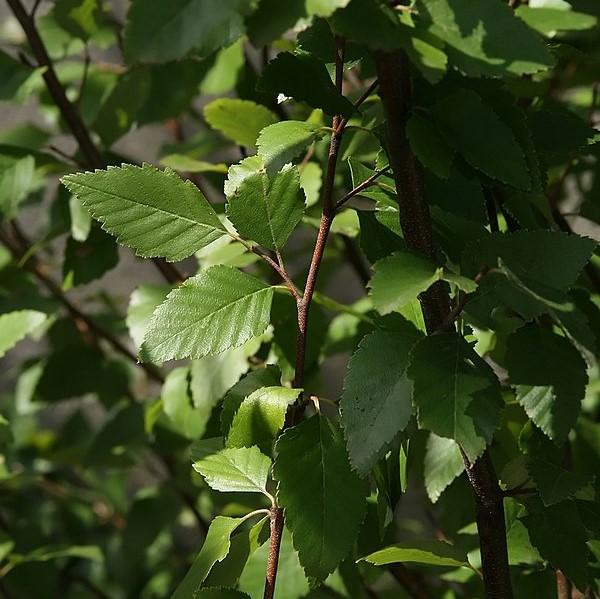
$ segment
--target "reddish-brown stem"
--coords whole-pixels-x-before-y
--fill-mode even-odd
[[[557,599],[572,599],[572,595],[573,587],[571,583],[561,570],[556,570],[555,575],[556,579],[557,595]]]
[[[303,294],[297,297],[297,323],[298,321],[295,373],[293,384],[294,388],[302,388],[304,381],[305,360],[309,311],[313,296],[317,277],[334,214],[333,199],[333,192],[335,177],[335,173],[341,137],[345,127],[339,116],[333,116],[332,133],[323,189],[322,215]],[[281,537],[284,525],[284,517],[282,509],[271,521],[271,535],[264,593],[264,599],[273,599],[277,573]],[[342,91],[344,52],[344,40],[336,36],[336,68],[335,83],[338,91]],[[296,408],[291,419],[291,425],[301,412]]]
[[[88,167],[94,169],[101,169],[106,168],[106,163],[93,141],[87,128],[80,115],[76,105],[67,98],[64,88],[57,76],[53,63],[39,34],[34,22],[35,10],[29,15],[20,0],[6,0],[15,17],[19,22],[26,36],[38,67],[44,67],[43,78],[47,89],[72,134],[75,138]],[[159,271],[169,283],[174,284],[181,282],[184,278],[173,264],[167,262],[161,258],[154,258],[153,261]]]
[[[284,516],[283,509],[275,506],[270,509],[270,549],[267,562],[267,567],[264,597],[273,598],[275,589],[281,542],[284,525]]]
[[[407,247],[435,260],[431,218],[424,192],[423,176],[421,166],[411,150],[406,133],[406,125],[412,109],[411,84],[408,60],[402,50],[393,53],[379,52],[374,54],[382,102],[386,119],[386,134],[387,150],[395,181],[399,205],[400,223]],[[487,451],[473,464],[464,456],[465,467],[475,495],[476,517],[480,542],[485,592],[487,599],[512,599],[512,590],[508,562],[502,491],[499,486],[497,474]],[[444,283],[438,282],[421,295],[420,299],[427,330],[431,334],[445,327],[455,328],[447,324],[451,312],[448,294]]]

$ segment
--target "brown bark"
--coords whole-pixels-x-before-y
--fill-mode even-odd
[[[401,226],[406,243],[409,249],[435,259],[431,217],[425,198],[421,166],[411,150],[406,133],[406,125],[412,109],[411,85],[408,60],[402,50],[393,53],[381,52],[374,54],[378,77],[380,93],[386,117],[386,134],[387,150],[397,190]],[[487,450],[473,465],[464,457],[466,470],[475,495],[476,518],[480,540],[485,593],[488,599],[512,599],[512,590],[508,563],[502,490]],[[420,300],[428,334],[451,327],[449,296],[444,283],[438,282],[420,296]]]

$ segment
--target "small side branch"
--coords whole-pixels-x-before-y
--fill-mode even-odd
[[[85,160],[87,166],[92,169],[106,169],[106,163],[93,141],[89,132],[78,111],[77,106],[68,99],[64,88],[57,75],[50,57],[35,25],[34,17],[37,4],[31,14],[28,14],[20,0],[6,0],[15,17],[19,22],[26,36],[38,67],[44,67],[43,78],[47,89],[67,125],[77,142],[81,153]],[[177,284],[185,279],[175,266],[160,258],[154,258],[153,262],[159,271],[170,284]]]
[[[152,365],[138,362],[137,357],[116,337],[80,310],[67,298],[58,285],[48,274],[46,269],[39,260],[33,251],[31,245],[27,240],[16,224],[15,229],[18,241],[13,240],[4,232],[0,232],[0,240],[9,250],[17,262],[25,260],[23,267],[31,273],[48,291],[54,298],[62,304],[72,318],[85,326],[88,331],[98,339],[103,339],[115,350],[137,366],[143,369],[150,378],[160,383],[164,382],[164,376]]]

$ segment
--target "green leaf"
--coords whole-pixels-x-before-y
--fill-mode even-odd
[[[250,12],[251,3],[246,0],[224,0],[217,5],[211,0],[172,0],[166,3],[161,0],[134,0],[129,9],[125,31],[125,56],[128,62],[166,62],[183,58],[191,53],[205,57],[221,47],[226,46],[240,36],[243,31],[243,17]]]
[[[257,140],[258,154],[264,161],[269,174],[277,172],[287,163],[296,157],[320,136],[320,127],[308,122],[290,120],[276,123],[265,128],[261,131]]]
[[[152,320],[144,338],[140,356],[145,361],[163,362],[168,360],[189,357],[196,359],[209,355],[215,355],[232,348],[238,347],[253,337],[262,334],[268,325],[273,294],[273,289],[259,280],[236,269],[224,266],[214,266],[187,280],[178,288],[172,291],[154,313]]]
[[[32,310],[21,310],[0,315],[0,357],[2,357],[20,341],[40,327],[48,317],[44,313]]]
[[[567,31],[579,31],[593,28],[597,23],[597,18],[591,15],[569,10],[562,10],[557,8],[520,6],[514,11],[518,17],[524,21],[527,25],[541,34],[548,37],[554,37],[557,33]]]
[[[572,472],[543,458],[540,459],[534,458],[527,463],[527,469],[533,480],[537,486],[540,497],[546,507],[560,502],[572,496],[592,481],[590,477],[578,472]]]
[[[460,445],[470,461],[475,461],[483,452],[499,425],[503,403],[497,378],[489,366],[459,334],[443,333],[422,339],[413,349],[408,375],[414,382],[413,400],[417,409],[417,416],[420,427],[431,431],[440,436],[453,439]]]
[[[471,90],[461,89],[454,92],[436,104],[433,109],[435,117],[445,133],[447,143],[454,145],[470,165],[492,178],[520,189],[527,190],[531,189],[531,178],[523,150],[509,126],[502,121],[490,106],[484,103],[479,95]]]
[[[438,436],[432,432],[428,437],[424,462],[424,472],[425,486],[428,496],[432,503],[437,502],[443,492],[464,470],[464,463],[460,452],[460,448],[454,440]]]
[[[270,452],[272,443],[278,432],[284,425],[287,409],[298,397],[301,390],[282,387],[265,387],[255,391],[245,398],[234,417],[225,443],[229,447],[247,447],[256,445],[266,453]]]
[[[341,432],[335,423],[319,414],[284,432],[276,444],[277,455],[272,476],[279,482],[277,495],[279,504],[285,508],[286,521],[292,534],[294,545],[307,575],[323,581],[348,553],[357,536],[365,511],[365,485],[350,468],[347,457]],[[343,497],[343,510],[340,502]]]
[[[205,478],[207,484],[213,489],[224,492],[260,492],[266,494],[266,485],[271,465],[271,459],[260,451],[258,447],[226,448],[215,452],[213,447],[199,441],[192,449],[193,468]]]
[[[105,146],[109,147],[133,128],[140,118],[140,113],[148,103],[151,92],[151,82],[150,72],[144,68],[134,68],[121,75],[106,99],[102,104],[96,115],[92,127],[97,133]]]
[[[286,52],[282,52],[266,66],[257,84],[257,90],[277,95],[281,93],[298,101],[305,102],[314,108],[321,108],[329,115],[341,115],[349,117],[354,110],[352,103],[339,92],[333,83],[324,63],[310,55],[306,54],[297,55]]]
[[[306,9],[308,14],[323,17],[328,17],[338,9],[347,6],[350,0],[306,0]]]
[[[362,477],[366,476],[395,436],[406,427],[412,415],[412,406],[411,402],[412,386],[406,375],[409,353],[413,345],[420,337],[419,333],[407,323],[401,331],[389,331],[377,330],[364,337],[349,362],[344,382],[344,389],[340,403],[341,419],[351,464]]]
[[[0,100],[7,101],[14,101],[20,89],[27,81],[34,71],[31,67],[27,66],[5,53],[0,51]]]
[[[126,323],[131,337],[136,348],[140,348],[142,344],[145,333],[154,311],[165,299],[171,288],[165,285],[143,284],[134,290],[131,295],[129,305],[127,311]]]
[[[386,314],[404,306],[418,297],[419,294],[427,290],[433,283],[442,278],[443,270],[426,258],[407,251],[396,253],[377,262],[374,266],[374,275],[369,283],[370,295],[374,305],[381,314]]]
[[[204,107],[204,116],[208,124],[227,138],[240,145],[248,147],[254,147],[261,130],[270,125],[277,123],[277,116],[266,107],[251,101],[231,98],[220,98],[211,102]]]
[[[86,40],[96,33],[99,29],[101,25],[102,10],[98,0],[57,0],[54,5],[53,13],[57,23],[64,29],[76,37]]]
[[[223,560],[229,552],[232,534],[244,520],[244,518],[231,518],[217,515],[211,523],[202,547],[192,565],[170,599],[189,599],[196,596],[197,592],[215,564]]]
[[[448,179],[453,161],[454,151],[448,146],[433,122],[418,115],[413,114],[407,122],[407,134],[412,150],[422,164],[439,177],[443,179]]]
[[[428,26],[430,32],[446,43],[445,49],[452,63],[460,70],[471,76],[498,76],[531,74],[548,69],[553,63],[552,57],[539,37],[532,30],[513,14],[512,9],[497,0],[480,0],[475,11],[470,0],[418,0],[416,7],[422,23]]]
[[[267,364],[265,368],[258,369],[251,372],[230,388],[223,399],[223,405],[221,415],[221,425],[223,436],[227,438],[232,423],[235,416],[244,399],[260,389],[264,387],[280,386],[281,382],[281,372],[278,367],[272,364]]]
[[[68,239],[65,247],[63,267],[63,289],[67,290],[73,287],[83,285],[100,278],[107,272],[116,266],[119,260],[118,248],[113,238],[102,230],[99,226],[94,225],[85,241],[79,242],[72,238]]]
[[[244,179],[238,186],[236,191],[229,199],[227,206],[227,215],[242,237],[256,241],[263,247],[279,251],[283,247],[302,217],[305,206],[305,199],[300,187],[300,179],[297,167],[285,168],[270,178],[262,171]]]
[[[549,288],[564,291],[573,284],[594,250],[596,243],[591,239],[573,234],[568,234],[556,231],[521,231],[513,233],[499,233],[485,236],[465,249],[463,259],[468,275],[474,275],[484,265],[495,267],[503,264],[530,288],[543,290]]]
[[[138,255],[146,257],[162,256],[172,261],[181,260],[220,237],[226,232],[216,213],[196,186],[189,181],[184,181],[171,170],[161,171],[147,164],[140,167],[125,164],[120,167],[110,167],[106,170],[68,175],[61,179],[64,185],[81,200],[95,218],[101,222],[104,230],[116,236],[119,242],[135,249]]]
[[[511,335],[507,341],[506,366],[511,384],[516,386],[517,399],[534,423],[549,437],[558,444],[565,441],[569,432],[576,422],[588,379],[585,362],[581,355],[567,339],[534,324],[521,328]]]
[[[467,555],[460,549],[443,541],[423,539],[393,545],[370,554],[360,559],[378,566],[394,563],[413,563],[437,566],[469,566]]]
[[[205,587],[238,587],[238,582],[247,564],[253,557],[256,551],[268,544],[269,534],[268,515],[266,515],[251,527],[246,527],[232,537],[229,553],[225,559],[214,566],[204,583]]]
[[[539,499],[532,499],[526,503],[527,515],[521,519],[528,530],[531,542],[543,558],[549,562],[553,568],[558,569],[580,589],[586,587],[588,583],[587,533],[580,519],[575,503],[569,500],[545,508]]]
[[[408,28],[402,28],[397,15],[394,10],[386,5],[375,0],[352,0],[347,7],[340,9],[333,14],[330,20],[332,28],[338,34],[346,38],[366,45],[371,48],[389,50],[399,48],[403,43],[402,35],[408,38]]]
[[[252,339],[241,346],[224,352],[215,356],[207,356],[201,359],[193,360],[191,364],[191,378],[190,387],[195,408],[205,414],[206,421],[212,412],[214,407],[230,388],[237,383],[239,379],[249,368],[248,358],[256,353],[261,343],[261,337]]]
[[[26,554],[13,554],[9,557],[9,561],[15,565],[31,562],[45,562],[57,559],[69,558],[69,557],[101,562],[104,558],[101,549],[94,545],[51,545],[39,547]]]
[[[175,427],[182,435],[189,439],[194,440],[200,437],[204,432],[210,411],[206,414],[202,411],[195,409],[192,403],[189,386],[190,371],[186,366],[173,369],[166,377],[161,393],[161,398],[164,411]]]

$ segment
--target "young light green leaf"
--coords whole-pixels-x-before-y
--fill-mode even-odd
[[[154,313],[152,320],[146,333],[139,356],[145,361],[160,362],[188,357],[196,359],[221,353],[228,349],[238,347],[253,337],[262,334],[268,325],[273,294],[273,289],[255,278],[236,269],[223,266],[214,266],[187,280],[178,288],[172,291]]]
[[[171,0],[166,3],[161,0],[136,0],[131,4],[127,17],[127,24],[125,30],[125,55],[128,62],[166,62],[180,59],[191,53],[204,57],[234,41],[243,31],[243,17],[251,12],[252,4],[246,0],[225,0],[217,5],[211,0]]]
[[[465,552],[452,545],[443,541],[424,539],[393,545],[377,551],[360,559],[378,566],[394,563],[413,563],[437,566],[470,566]]]
[[[430,500],[434,503],[438,500],[443,492],[464,470],[464,463],[460,452],[460,448],[454,440],[438,436],[431,432],[427,441],[426,451],[424,461],[424,475],[426,491]]]
[[[180,367],[170,371],[165,380],[161,393],[161,398],[164,411],[178,432],[188,439],[194,440],[200,437],[204,432],[210,412],[207,414],[193,407],[189,386],[190,371],[188,367]]]
[[[248,147],[254,147],[258,136],[262,129],[277,122],[277,117],[274,113],[264,106],[251,101],[232,98],[220,98],[211,102],[204,107],[204,116],[208,124],[214,129],[220,132],[229,139],[240,145]]]
[[[257,85],[257,90],[275,94],[282,93],[299,101],[303,101],[315,108],[321,108],[329,115],[340,115],[349,117],[354,109],[352,103],[343,96],[334,85],[324,64],[309,54],[298,55],[287,52],[282,52],[265,67]]]
[[[404,306],[417,297],[443,276],[443,269],[437,266],[428,259],[408,251],[397,252],[390,256],[378,261],[374,266],[374,274],[369,284],[371,290],[370,295],[377,310],[382,314],[386,314]]]
[[[230,388],[223,399],[223,404],[221,414],[221,425],[223,436],[227,438],[232,422],[244,399],[260,389],[264,387],[271,387],[280,386],[281,382],[281,372],[278,366],[269,363],[265,368],[258,369],[251,372]]]
[[[165,300],[170,288],[162,285],[143,284],[134,290],[131,296],[127,312],[126,323],[131,337],[136,348],[140,348],[143,341],[144,335],[153,313],[157,306]]]
[[[226,197],[229,198],[234,195],[240,186],[247,178],[264,171],[265,166],[261,157],[256,155],[245,158],[237,164],[234,164],[229,167],[227,178],[224,183],[224,192]]]
[[[225,448],[214,453],[212,447],[207,448],[200,442],[193,447],[194,462],[192,467],[205,478],[207,484],[213,489],[224,492],[260,492],[266,494],[266,485],[271,465],[271,461],[269,457],[261,453],[258,447]]]
[[[263,247],[280,251],[303,216],[305,205],[304,195],[300,188],[300,179],[297,167],[286,168],[269,178],[266,173],[260,172],[246,178],[241,182],[236,191],[229,199],[227,206],[227,215],[242,237],[256,241]]]
[[[519,19],[514,16],[512,11],[508,6],[494,0],[480,0],[475,14],[470,0],[418,0],[416,6],[421,22],[427,26],[430,32],[446,43],[445,49],[452,63],[460,70],[471,76],[498,76],[532,74],[549,68],[553,63],[552,57],[539,37]]]
[[[255,444],[266,453],[270,452],[272,444],[278,432],[284,425],[287,409],[298,397],[302,390],[283,387],[265,387],[255,391],[244,399],[233,419],[226,442],[227,447],[249,447]]]
[[[228,390],[239,381],[240,377],[248,371],[249,365],[248,358],[256,353],[261,344],[260,337],[254,337],[239,347],[227,350],[215,356],[206,356],[191,362],[191,377],[190,386],[193,403],[196,409],[206,414],[207,421],[213,409]]]
[[[57,22],[60,26],[71,34],[85,40],[97,32],[101,24],[102,13],[102,9],[98,0],[57,0],[54,5],[53,14]]]
[[[516,385],[517,399],[532,420],[546,435],[559,444],[564,441],[577,419],[588,379],[586,365],[581,355],[567,339],[536,325],[532,324],[521,328],[510,336],[507,343],[506,358],[506,366],[511,384]],[[535,355],[535,361],[530,357]]]
[[[277,455],[272,476],[279,482],[277,495],[279,504],[285,508],[286,521],[292,534],[294,546],[297,550],[307,576],[320,580],[325,579],[348,553],[358,534],[365,510],[365,485],[351,469],[348,462],[341,431],[334,422],[318,414],[285,432],[279,439],[276,446]],[[340,500],[343,496],[343,509],[340,509]]]
[[[436,104],[433,109],[434,114],[446,135],[447,143],[455,146],[467,162],[490,177],[524,190],[531,190],[531,178],[524,152],[511,129],[498,116],[491,107],[484,103],[478,94],[471,90],[461,89],[454,92]]]
[[[44,313],[33,310],[21,310],[0,315],[0,357],[4,356],[8,350],[12,349],[16,344],[43,324],[47,317]]]
[[[413,349],[408,374],[413,383],[413,400],[417,409],[417,416],[420,427],[431,431],[440,436],[453,439],[458,443],[471,461],[475,461],[483,452],[499,425],[503,403],[497,378],[489,366],[460,335],[453,333],[443,333],[422,339]]]
[[[321,17],[328,17],[338,9],[346,6],[351,0],[306,0],[306,10],[309,15],[313,15]]]
[[[215,564],[223,560],[229,552],[231,541],[231,536],[244,520],[244,518],[231,518],[217,515],[211,523],[202,547],[184,578],[170,599],[187,599],[194,597]]]
[[[119,242],[135,249],[138,255],[146,257],[162,256],[171,261],[181,260],[220,237],[226,231],[214,210],[196,186],[189,181],[184,181],[171,170],[161,171],[147,164],[140,167],[123,163],[122,167],[109,167],[105,170],[67,175],[61,179],[64,185],[81,200],[95,218],[101,222],[104,230],[116,236]]]
[[[389,331],[377,330],[364,337],[349,362],[344,383],[344,389],[340,403],[341,419],[351,464],[362,477],[366,476],[388,445],[400,431],[406,427],[412,415],[412,385],[406,374],[410,350],[420,336],[417,330],[408,324],[400,331]]]
[[[264,161],[269,175],[278,172],[287,163],[295,158],[321,135],[320,127],[308,122],[290,120],[276,123],[265,128],[261,131],[257,140],[258,154]]]
[[[266,544],[269,538],[269,518],[266,514],[257,523],[238,532],[232,537],[229,553],[224,560],[215,564],[204,583],[204,587],[224,587],[229,588],[238,587],[238,582],[247,564],[253,557],[256,551]]]
[[[597,23],[597,18],[592,15],[582,13],[571,10],[566,10],[548,7],[541,7],[519,6],[515,12],[518,17],[524,21],[527,25],[541,34],[548,37],[554,37],[557,33],[567,31],[580,31],[593,28]]]

